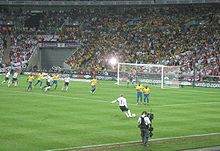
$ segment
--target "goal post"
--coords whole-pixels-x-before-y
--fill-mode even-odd
[[[163,70],[162,75],[163,73],[163,79],[162,77],[163,83],[162,81],[163,87],[161,88],[179,88],[180,84],[179,78],[180,68],[179,66],[163,66]]]
[[[153,64],[146,64],[126,63],[118,63],[117,74],[117,83],[115,84],[121,85],[125,85],[129,79],[130,76],[133,76],[132,77],[136,83],[138,82],[150,84],[161,87],[162,88],[178,88],[179,86],[179,66],[168,66]]]

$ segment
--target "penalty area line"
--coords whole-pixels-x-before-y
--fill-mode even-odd
[[[130,141],[124,142],[114,143],[102,144],[94,145],[80,146],[76,147],[60,148],[54,149],[44,150],[47,151],[62,151],[69,150],[80,149],[84,149],[96,147],[103,147],[119,145],[123,145],[135,143],[140,143],[140,141],[136,140],[138,141]],[[158,138],[148,140],[151,142],[158,141],[168,140],[177,139],[191,138],[196,137],[208,136],[219,135],[220,135],[220,132],[216,132],[218,133],[214,133],[198,134],[184,136],[170,137]]]
[[[16,90],[12,90],[13,92],[17,92],[21,94],[28,95],[35,95],[39,96],[54,97],[64,98],[66,99],[77,100],[81,99],[81,97],[73,96],[67,96],[59,95],[44,93],[45,92],[40,93],[34,92],[20,91]],[[170,104],[158,105],[152,105],[149,107],[154,108],[171,107],[179,106],[196,105],[206,105],[219,104],[220,102],[213,101],[211,102],[203,102],[195,103],[197,102],[185,103]],[[108,101],[104,99],[96,97],[98,98],[95,100],[90,98],[86,98],[87,102],[89,99],[89,101],[94,102],[105,103],[109,103],[112,101]],[[0,91],[4,92],[8,92],[8,90],[2,89],[0,89]],[[131,106],[137,106],[136,104],[130,103],[128,104]]]

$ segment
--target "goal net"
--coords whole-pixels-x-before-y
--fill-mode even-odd
[[[144,64],[126,63],[118,63],[117,78],[117,84],[120,85],[127,85],[127,82],[131,82],[132,79],[135,83],[136,84],[139,82],[143,83],[141,84],[147,83],[145,84],[150,84],[161,87],[162,88],[178,88],[179,86],[179,66],[167,66],[152,64]]]

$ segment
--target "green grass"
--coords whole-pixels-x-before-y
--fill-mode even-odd
[[[137,116],[144,110],[151,111],[156,115],[153,122],[154,130],[154,135],[152,139],[166,138],[173,137],[215,133],[220,133],[220,89],[202,88],[192,88],[188,87],[176,89],[160,89],[156,87],[150,86],[152,92],[150,98],[150,105],[136,105],[136,93],[134,88],[130,87],[116,86],[113,81],[101,81],[97,86],[97,92],[93,95],[89,94],[90,88],[89,83],[79,82],[71,82],[70,87],[68,92],[63,92],[60,90],[63,83],[60,80],[58,89],[45,93],[38,87],[27,93],[26,89],[27,85],[25,77],[20,77],[20,82],[18,87],[7,87],[6,84],[0,86],[0,151],[42,151],[52,149],[61,148],[76,147],[92,145],[116,143],[140,140],[139,133],[137,126],[137,118],[128,119],[121,112],[116,104],[109,103],[118,97],[122,92],[126,96],[131,112],[136,113]],[[157,143],[150,142],[150,150],[176,150],[191,148],[220,145],[220,134],[193,138],[178,139],[174,142],[169,140]],[[135,146],[133,147],[124,147],[111,150],[144,150],[143,146]],[[0,80],[5,79],[1,75]]]

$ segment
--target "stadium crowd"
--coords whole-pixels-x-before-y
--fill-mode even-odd
[[[142,63],[172,65],[180,65],[182,74],[193,75],[194,73],[194,64],[196,67],[196,73],[204,76],[209,75],[219,75],[219,70],[220,66],[219,62],[220,56],[219,49],[220,45],[219,38],[219,8],[189,7],[180,8],[166,7],[159,8],[141,8],[125,9],[124,13],[120,13],[108,11],[108,14],[102,12],[90,13],[90,16],[86,19],[89,22],[84,22],[87,26],[86,30],[82,31],[84,43],[87,47],[81,47],[83,48],[72,55],[66,62],[72,66],[87,68],[97,68],[95,70],[110,69],[108,61],[111,57],[115,57],[122,62],[137,62]]]
[[[12,66],[20,68],[26,68],[30,57],[32,53],[32,48],[37,44],[37,40],[35,35],[35,31],[37,31],[33,28],[29,29],[25,26],[25,21],[28,17],[29,13],[25,11],[20,11],[16,12],[14,11],[10,11],[8,12],[2,12],[1,15],[1,24],[2,22],[1,32],[2,32],[7,44],[4,49],[5,52],[9,50],[9,60],[5,59],[9,62],[6,62],[4,66]]]
[[[0,35],[0,68],[4,67],[3,66],[3,37],[1,33]]]
[[[109,58],[114,57],[121,62],[135,62],[149,64],[180,65],[182,74],[193,75],[194,71],[199,75],[205,76],[207,75],[216,76],[220,74],[220,38],[219,31],[220,17],[219,15],[220,11],[219,7],[199,6],[190,6],[185,6],[141,7],[118,7],[114,8],[110,7],[97,8],[74,8],[70,10],[49,11],[44,11],[40,17],[38,27],[27,28],[25,22],[30,16],[30,11],[22,11],[19,13],[13,12],[3,13],[2,20],[8,21],[12,20],[16,23],[11,36],[11,61],[18,62],[28,60],[31,54],[31,48],[39,42],[45,41],[45,39],[39,38],[35,35],[51,35],[59,37],[55,41],[64,42],[74,41],[80,44],[80,47],[64,62],[76,70],[92,69],[98,71],[111,70],[112,66],[109,63]],[[194,69],[196,66],[196,72]]]

